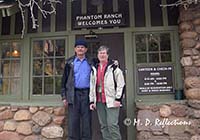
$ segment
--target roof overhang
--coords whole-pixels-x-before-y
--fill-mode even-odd
[[[18,12],[19,10],[18,3],[16,2],[11,2],[7,3],[9,2],[4,2],[1,0],[0,1],[0,13],[1,11],[0,15],[1,13],[3,17],[10,16]]]

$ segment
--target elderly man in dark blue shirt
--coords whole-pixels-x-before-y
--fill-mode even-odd
[[[68,127],[68,140],[91,140],[91,113],[89,107],[89,90],[91,66],[91,62],[85,55],[87,51],[87,46],[86,42],[82,40],[78,40],[75,44],[75,55],[67,59],[66,62],[65,68],[62,79],[62,89],[61,94],[63,102],[66,107],[68,107],[68,122],[69,120]]]

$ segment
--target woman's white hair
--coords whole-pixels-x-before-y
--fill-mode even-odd
[[[105,50],[106,50],[107,54],[109,54],[109,48],[107,46],[103,45],[101,45],[98,49],[97,51],[99,52]]]

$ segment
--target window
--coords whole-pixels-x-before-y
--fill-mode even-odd
[[[135,0],[133,1],[134,5],[133,7],[134,9],[134,16],[135,27],[147,27],[166,26],[176,26],[178,22],[177,21],[179,20],[177,20],[179,16],[179,11],[177,7],[168,7],[164,8],[159,5],[164,4],[169,4],[174,3],[177,1],[175,0]],[[131,21],[131,18],[130,19]]]
[[[47,14],[45,19],[44,15],[42,18],[42,32],[49,32],[52,30],[50,29],[51,23],[51,15],[49,14]],[[47,11],[51,11],[51,7],[48,3],[48,5],[43,5],[43,9]],[[47,1],[45,0],[41,1],[44,3]]]
[[[126,26],[123,27],[126,27],[130,26],[129,11],[129,1],[127,0],[118,0],[118,12],[123,13],[123,15],[125,18],[125,20]]]
[[[9,35],[10,33],[10,27],[11,21],[11,17],[2,17],[2,27],[0,27],[1,28],[2,28],[1,36],[2,35]]]
[[[151,25],[154,26],[163,26],[163,22],[162,11],[162,7],[160,7],[161,1],[162,0],[150,0],[150,7],[151,11],[150,9],[151,13]]]
[[[113,5],[112,7],[113,3],[113,0],[106,0],[105,2],[104,0],[103,7],[103,13],[112,13],[113,11]]]
[[[169,26],[178,25],[179,10],[177,7],[167,7],[168,22],[168,24]],[[167,4],[170,4],[176,2],[175,0],[167,0]]]
[[[20,81],[21,75],[21,44],[18,42],[12,41],[14,42],[6,42],[0,43],[0,63],[1,61],[0,68],[0,94],[3,95],[8,95],[19,96],[21,92],[21,85]]]
[[[76,30],[74,29],[75,23],[75,21],[74,20],[77,15],[81,15],[81,7],[82,1],[80,0],[75,0],[77,1],[73,1],[72,4],[72,14],[71,12],[72,16],[71,21],[73,30]]]
[[[48,40],[50,39],[44,40],[46,39],[42,40],[33,40],[32,55],[32,94],[33,96],[38,95],[53,95],[60,94],[61,84],[61,78],[64,70],[65,62],[65,40],[63,39],[56,39]]]
[[[145,25],[145,10],[144,6],[145,8],[144,1],[145,0],[134,0],[134,6],[135,20],[135,26],[138,27],[144,27]]]
[[[63,3],[61,4],[57,4],[56,7],[56,22],[55,27],[56,25],[56,31],[65,31],[66,29],[66,25],[67,11],[67,4],[66,6],[67,1],[65,0],[59,0]]]
[[[16,13],[15,18],[15,34],[21,34],[22,32],[23,24],[22,19],[21,12],[17,12],[19,13]]]
[[[170,37],[170,33],[151,33],[149,34],[140,34],[136,35],[136,55],[137,63],[154,63],[171,62],[172,60],[172,55]]]
[[[88,15],[92,14],[96,14],[97,12],[97,6],[92,3],[94,1],[87,1],[87,13]]]

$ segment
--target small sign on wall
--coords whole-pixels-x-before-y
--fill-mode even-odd
[[[101,14],[85,15],[79,15],[75,16],[74,23],[75,21],[74,28],[86,28],[103,27],[113,27],[124,26],[125,24],[125,18],[123,14],[121,13],[103,13],[105,14]]]
[[[173,67],[171,66],[152,66],[146,67],[148,66],[141,67],[141,66],[137,68],[137,93],[140,94],[156,94],[169,93],[173,93],[174,91],[174,84],[173,71]]]

